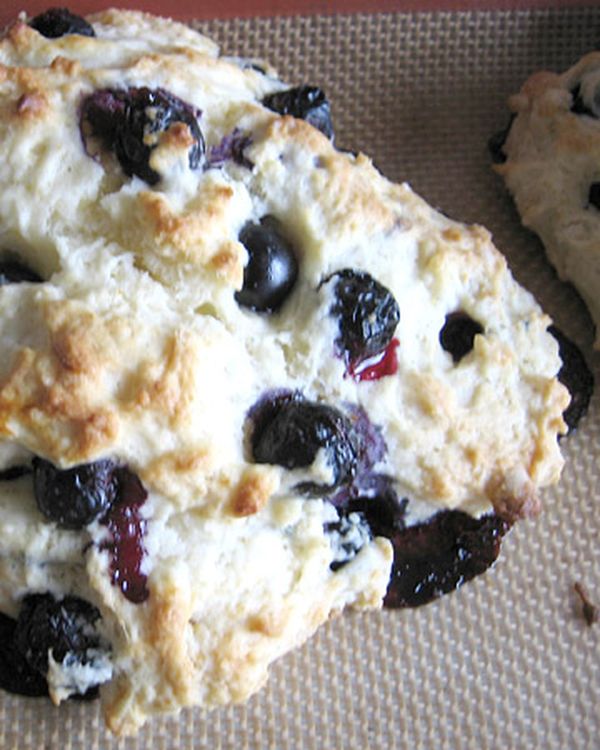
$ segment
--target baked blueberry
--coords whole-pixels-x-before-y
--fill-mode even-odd
[[[600,211],[600,182],[594,182],[590,187],[588,195],[588,204],[595,207],[596,209]]]
[[[571,398],[571,402],[563,414],[569,432],[575,430],[579,422],[588,409],[594,386],[594,378],[580,349],[557,327],[553,325],[547,329],[559,344],[559,355],[562,361],[562,366],[558,374],[558,378],[569,391]]]
[[[14,646],[30,667],[42,676],[47,675],[50,652],[55,662],[67,666],[93,664],[101,652],[107,654],[108,646],[96,630],[96,624],[100,619],[100,612],[92,604],[74,596],[68,596],[58,601],[49,593],[28,595],[23,599],[14,634]]]
[[[304,85],[268,95],[262,101],[264,106],[282,115],[287,115],[306,120],[332,140],[334,133],[331,118],[330,105],[323,91],[317,87]]]
[[[47,10],[30,20],[29,26],[34,29],[47,38],[56,38],[71,34],[77,34],[82,36],[95,37],[95,32],[92,26],[83,18],[70,12],[67,8],[54,7]]]
[[[373,475],[373,480],[369,486],[363,486],[364,494],[349,500],[344,509],[345,514],[360,512],[368,524],[373,536],[382,536],[390,538],[397,532],[405,527],[405,515],[408,504],[408,498],[399,499],[393,485],[393,481],[384,475]]]
[[[484,332],[483,326],[462,310],[446,315],[445,323],[440,333],[439,338],[442,348],[451,354],[455,365],[473,349],[474,341],[475,336]]]
[[[338,521],[326,523],[323,528],[329,538],[333,554],[329,569],[336,571],[351,561],[372,538],[371,530],[364,515],[360,512],[342,513]]]
[[[236,127],[232,132],[224,136],[218,144],[210,148],[206,162],[206,168],[218,168],[230,161],[248,169],[252,169],[254,165],[244,154],[244,150],[253,143],[250,136],[246,134]]]
[[[129,176],[136,175],[151,185],[158,183],[162,177],[149,164],[151,153],[158,144],[160,135],[176,123],[182,123],[188,127],[192,140],[188,155],[190,169],[197,169],[205,150],[205,142],[198,123],[201,111],[162,88],[152,89],[142,87],[125,89],[103,89],[95,91],[84,100],[81,109],[80,126],[86,145],[90,136],[100,139],[104,147],[114,151],[124,172]]]
[[[359,449],[351,422],[338,410],[328,405],[305,400],[297,396],[287,396],[266,402],[253,411],[253,429],[251,439],[252,458],[257,463],[266,463],[279,465],[291,470],[312,466],[320,451],[331,474],[331,481],[325,484],[308,481],[300,482],[296,488],[299,492],[315,496],[326,495],[341,485],[350,481],[356,472]]]
[[[0,481],[13,481],[27,475],[31,473],[31,469],[29,466],[21,465],[15,465],[0,471]]]
[[[475,518],[461,511],[442,511],[426,522],[398,530],[389,537],[395,551],[391,577],[384,603],[387,608],[413,607],[420,606],[456,589],[464,583],[487,570],[496,559],[500,551],[501,539],[511,526],[505,521],[493,514]]]
[[[330,537],[334,555],[330,568],[335,571],[351,560],[367,542],[376,536],[391,538],[400,530],[404,529],[404,518],[408,500],[404,497],[400,502],[389,478],[377,475],[378,482],[372,484],[371,490],[375,490],[375,494],[356,497],[346,501],[340,508],[335,500],[331,500],[338,510],[340,520],[325,524],[324,530]]]
[[[248,252],[248,261],[245,267],[242,289],[234,294],[239,305],[258,312],[272,313],[279,309],[292,291],[298,275],[298,263],[293,247],[281,234],[278,223],[272,216],[265,216],[260,223],[249,223],[244,226],[238,238]]]
[[[34,494],[39,509],[48,519],[57,523],[60,527],[68,529],[80,529],[106,514],[116,499],[117,493],[117,484],[114,473],[115,465],[111,460],[102,460],[87,464],[82,464],[69,469],[61,470],[48,461],[36,457],[33,461]]]
[[[17,628],[17,621],[0,612],[0,688],[12,693],[32,697],[48,696],[48,688],[45,676],[31,666],[25,657],[15,646],[15,635]]]
[[[17,261],[11,260],[0,261],[0,286],[16,283],[27,282],[38,283],[43,281],[35,272],[25,265]]]
[[[335,342],[339,353],[353,369],[357,364],[384,352],[392,340],[400,318],[400,308],[392,293],[368,273],[351,269],[344,269],[332,274],[324,283],[332,281],[334,300],[330,308],[330,314],[337,318],[339,334]]]

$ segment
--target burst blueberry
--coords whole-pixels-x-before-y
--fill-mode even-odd
[[[473,349],[475,336],[484,332],[483,326],[466,313],[462,311],[458,311],[447,315],[442,329],[439,336],[440,343],[443,349],[450,353],[455,364],[457,363]]]
[[[107,652],[108,646],[100,636],[95,625],[100,619],[100,611],[88,602],[71,595],[57,601],[50,593],[28,595],[24,598],[17,620],[14,636],[14,646],[18,653],[22,655],[31,669],[44,677],[48,671],[49,653],[54,661],[61,664],[68,658],[69,665],[77,663],[84,665],[92,663],[100,652]]]
[[[102,460],[91,463],[79,465],[69,469],[61,470],[48,461],[36,457],[33,461],[34,494],[39,509],[48,519],[57,523],[60,527],[68,529],[80,529],[106,514],[114,502],[117,495],[117,484],[114,474],[115,464],[109,460]]]
[[[234,295],[236,300],[241,306],[259,312],[273,313],[281,307],[293,289],[298,275],[298,264],[293,246],[282,236],[278,223],[273,217],[267,216],[262,219],[260,223],[247,223],[240,233],[239,239],[248,252],[248,261],[245,267],[242,289]]]
[[[67,8],[53,7],[36,16],[29,22],[29,26],[34,29],[47,38],[58,38],[66,35],[75,34],[82,36],[95,37],[95,32],[92,26],[83,18],[70,12]]]
[[[103,89],[95,91],[84,100],[81,109],[80,125],[84,140],[87,145],[90,137],[98,138],[106,148],[114,152],[124,172],[129,176],[136,175],[151,185],[157,184],[162,176],[149,165],[151,154],[158,144],[161,134],[178,122],[187,126],[192,142],[188,151],[189,168],[196,170],[205,151],[205,142],[198,123],[200,111],[164,89],[142,87],[126,89]]]
[[[364,515],[358,511],[348,514],[341,514],[337,521],[329,522],[324,525],[324,530],[329,539],[332,550],[332,560],[330,564],[330,570],[336,571],[351,561],[372,538],[371,530]]]
[[[341,412],[331,406],[294,397],[283,397],[278,401],[268,402],[254,411],[253,418],[254,426],[251,439],[252,457],[255,462],[274,464],[290,469],[310,467],[314,462],[319,452],[323,451],[325,462],[331,472],[331,482],[323,484],[310,481],[302,481],[297,486],[298,491],[313,496],[327,495],[342,484],[350,481],[356,472],[359,450],[351,423]]]
[[[27,282],[32,283],[40,283],[42,280],[38,274],[22,263],[14,260],[5,260],[0,262],[0,286],[17,283]]]
[[[308,122],[329,138],[333,139],[333,129],[330,110],[330,105],[323,91],[317,87],[305,85],[268,95],[262,101],[264,106],[282,115],[290,115]]]
[[[475,518],[461,511],[442,511],[426,522],[408,527],[395,532],[389,537],[395,551],[391,578],[384,601],[384,607],[393,608],[421,606],[456,589],[466,582],[486,571],[498,557],[502,538],[509,529],[509,523],[493,514]]]
[[[334,299],[329,312],[338,319],[339,333],[336,344],[341,355],[352,365],[384,352],[392,340],[400,318],[400,308],[392,293],[384,286],[367,273],[350,269],[342,269],[331,276],[323,283],[333,282]]]
[[[23,655],[15,646],[15,635],[17,631],[17,621],[0,612],[0,688],[14,694],[32,697],[48,696],[48,688],[45,676],[31,666]]]
[[[559,355],[562,361],[562,365],[557,377],[569,391],[571,398],[570,404],[563,414],[563,418],[567,425],[569,433],[574,431],[582,417],[587,413],[594,386],[594,377],[588,366],[582,353],[576,345],[557,327],[553,325],[548,328],[548,332],[555,338],[559,346]]]

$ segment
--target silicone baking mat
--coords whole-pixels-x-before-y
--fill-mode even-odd
[[[515,210],[490,166],[486,147],[487,137],[506,123],[505,100],[535,68],[562,70],[600,43],[600,7],[547,10],[339,15],[198,22],[197,27],[219,40],[225,53],[262,57],[274,62],[286,79],[319,84],[330,94],[338,146],[369,153],[387,177],[406,182],[450,216],[487,225],[518,279],[534,293],[559,326],[580,345],[594,370],[599,387],[589,413],[576,433],[563,443],[567,463],[560,485],[544,495],[544,512],[537,520],[520,524],[507,536],[499,562],[489,573],[432,605],[417,610],[344,615],[323,628],[306,646],[275,664],[268,686],[245,706],[215,711],[187,710],[177,718],[154,720],[135,738],[115,740],[103,728],[98,706],[72,702],[57,709],[43,701],[0,696],[0,749],[93,750],[97,748],[249,750],[310,750],[419,748],[446,749],[560,750],[600,748],[600,623],[587,627],[572,587],[576,580],[583,582],[592,600],[600,604],[600,495],[598,459],[600,454],[600,356],[592,356],[593,325],[574,290],[556,280],[535,237],[521,228]]]

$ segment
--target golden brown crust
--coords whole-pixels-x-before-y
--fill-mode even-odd
[[[0,434],[26,454],[38,454],[63,467],[106,458],[136,474],[148,495],[134,507],[148,598],[133,604],[115,582],[109,526],[102,520],[63,533],[40,515],[30,493],[21,548],[0,533],[0,553],[28,560],[12,576],[0,604],[13,614],[37,564],[47,590],[76,594],[98,605],[112,648],[113,676],[101,690],[108,727],[120,734],[133,732],[149,715],[197,704],[208,707],[245,699],[265,681],[269,664],[345,607],[380,607],[392,565],[392,544],[361,527],[346,545],[332,531],[343,513],[325,489],[319,497],[306,497],[302,480],[331,481],[332,469],[325,444],[310,466],[256,464],[250,438],[257,405],[284,391],[337,408],[358,433],[350,435],[375,481],[388,476],[396,496],[410,498],[404,521],[412,523],[446,507],[479,514],[493,508],[511,518],[529,513],[540,488],[557,481],[563,461],[555,441],[568,395],[555,378],[559,365],[557,345],[546,331],[549,321],[530,296],[515,283],[485,229],[458,224],[437,213],[405,185],[392,185],[365,158],[338,152],[327,137],[302,120],[270,111],[260,102],[286,85],[241,64],[218,58],[215,46],[189,29],[138,13],[110,11],[92,17],[98,37],[66,36],[53,41],[18,23],[0,46],[0,186],[0,223],[10,251],[43,276],[45,282],[6,285],[0,289]],[[368,273],[387,287],[400,306],[396,372],[371,382],[352,378],[338,349],[339,323],[332,310],[331,275],[346,267]],[[79,129],[83,100],[97,89],[164,88],[196,110],[207,150],[197,167],[190,165],[191,127],[175,122],[162,134],[146,123],[143,144],[151,149],[147,164],[159,177],[150,184],[118,159],[112,130]],[[285,303],[274,315],[247,308],[236,297],[253,251],[241,243],[242,228],[271,216],[298,263],[298,275]],[[440,344],[440,331],[448,314],[463,309],[484,329],[460,364]],[[64,566],[60,576],[43,559],[49,535]],[[349,491],[376,493],[356,484]]]

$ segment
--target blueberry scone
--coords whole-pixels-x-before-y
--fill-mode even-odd
[[[524,84],[520,92],[510,98],[509,105],[513,115],[508,129],[494,138],[491,144],[497,171],[504,179],[514,199],[524,225],[538,234],[544,245],[548,257],[561,279],[571,281],[581,294],[596,325],[596,349],[600,348],[600,50],[584,56],[578,63],[562,74],[539,72],[531,76]]]
[[[268,66],[220,55],[215,44],[187,27],[143,14],[110,10],[84,19],[56,10],[12,24],[0,44],[0,684],[10,691],[60,700],[99,693],[107,725],[116,733],[133,733],[149,716],[193,705],[210,707],[244,700],[264,683],[270,662],[308,638],[320,624],[343,609],[423,604],[486,569],[497,555],[501,537],[514,520],[537,511],[541,489],[558,481],[563,464],[557,439],[564,431],[569,392],[557,377],[562,364],[549,319],[513,278],[486,230],[447,219],[409,189],[386,181],[366,157],[335,150],[329,103],[318,87],[285,85]]]

